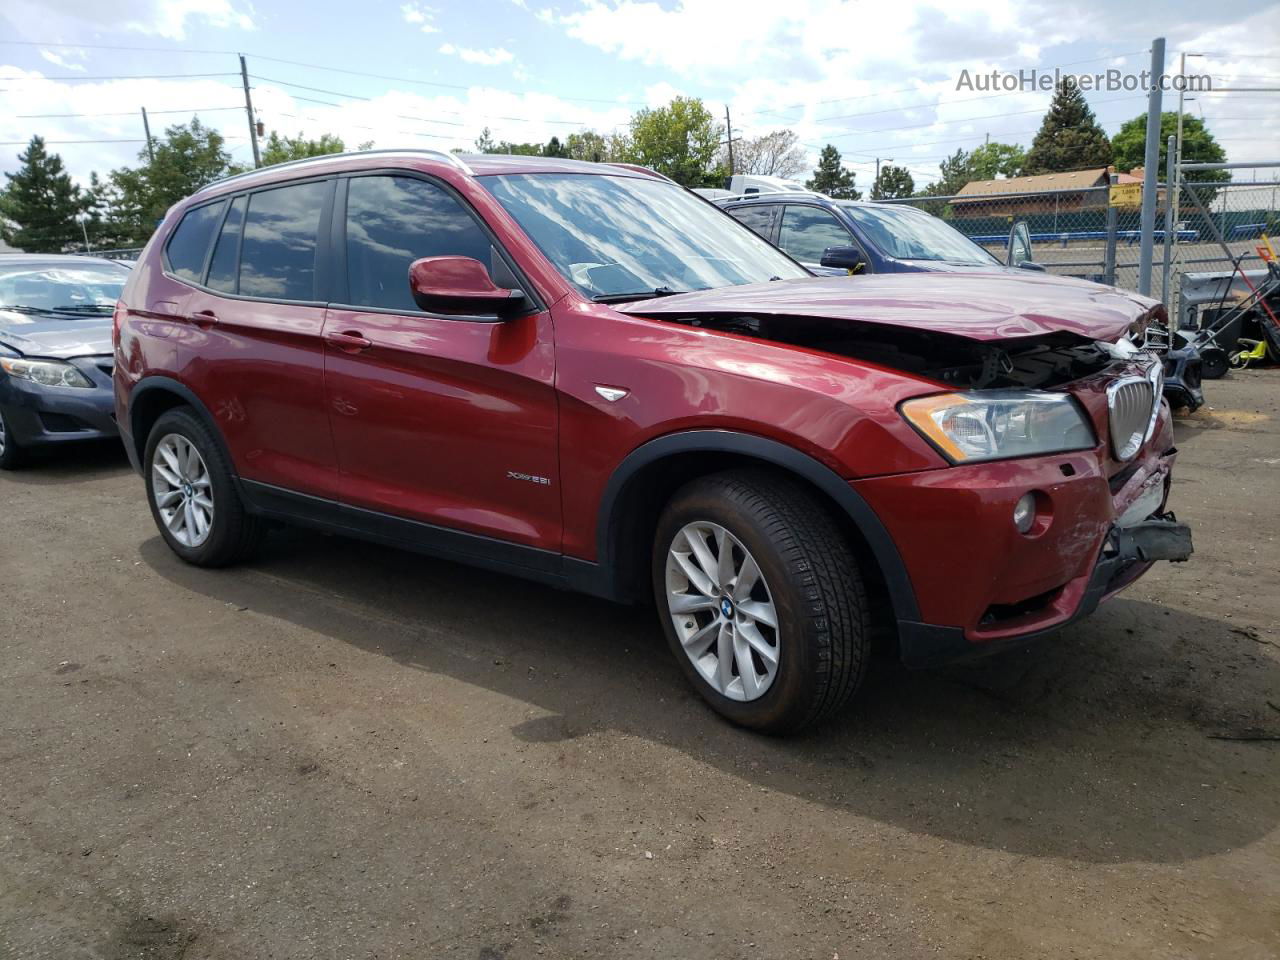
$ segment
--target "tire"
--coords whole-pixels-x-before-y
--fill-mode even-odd
[[[0,469],[9,470],[16,469],[24,465],[27,461],[26,450],[17,443],[4,412],[0,409]]]
[[[188,407],[178,407],[162,413],[148,436],[144,459],[144,478],[150,510],[163,539],[175,554],[188,563],[203,567],[223,567],[249,557],[259,546],[265,530],[263,521],[247,512],[237,490],[229,464],[208,425]],[[189,497],[185,491],[175,500],[170,494],[189,488],[192,513],[188,515],[182,506]],[[200,471],[187,455],[191,449],[198,455]],[[177,452],[183,471],[175,471],[173,456]],[[188,527],[189,518],[196,518],[192,529]],[[202,514],[208,522],[200,524]]]
[[[653,550],[652,575],[655,600],[666,637],[687,678],[714,709],[735,724],[773,734],[792,733],[832,716],[852,698],[862,681],[870,656],[871,637],[865,588],[854,554],[826,506],[795,480],[763,470],[746,469],[711,475],[691,482],[675,494],[659,518]],[[729,589],[701,590],[694,577],[703,570],[692,536],[702,538],[705,562],[718,570],[726,546],[731,562],[719,578]],[[746,556],[753,558],[761,576],[751,585]],[[733,665],[726,671],[719,651],[733,649]],[[744,652],[749,656],[750,674],[740,663]],[[770,602],[777,628],[767,625]],[[719,606],[693,608],[708,598]],[[700,652],[712,633],[711,646]],[[770,676],[768,654],[775,664]]]
[[[1201,352],[1202,368],[1202,378],[1216,380],[1226,375],[1230,364],[1227,352],[1221,348],[1211,347]]]

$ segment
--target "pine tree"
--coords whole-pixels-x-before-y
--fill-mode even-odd
[[[890,165],[886,165],[881,168],[878,177],[872,186],[871,199],[876,200],[903,198],[912,196],[914,192],[914,181],[910,173],[905,167]]]
[[[1068,78],[1060,83],[1049,109],[1026,157],[1022,173],[1028,175],[1069,171],[1110,165],[1112,157],[1111,144],[1077,85]]]
[[[836,199],[859,200],[863,194],[855,188],[856,174],[843,166],[840,151],[833,145],[828,144],[821,151],[818,165],[814,172],[814,177],[805,183],[807,188]]]
[[[26,151],[18,157],[23,166],[17,173],[5,174],[9,184],[0,199],[0,233],[6,242],[26,252],[61,252],[81,239],[81,229],[76,219],[86,208],[85,198],[66,172],[59,154],[48,154],[43,138],[34,135]]]

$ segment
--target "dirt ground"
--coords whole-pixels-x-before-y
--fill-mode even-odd
[[[1196,531],[1192,562],[1162,567],[1086,621],[1030,648],[961,668],[917,673],[879,663],[860,702],[839,722],[791,741],[759,738],[718,721],[683,682],[650,615],[442,562],[298,531],[276,536],[253,565],[215,573],[183,566],[157,538],[137,478],[114,449],[83,450],[0,480],[0,957],[63,960],[321,958],[907,958],[1278,957],[1280,945],[1280,370],[1207,383],[1212,406],[1178,423],[1181,456],[1172,506]]]

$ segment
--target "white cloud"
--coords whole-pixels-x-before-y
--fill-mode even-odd
[[[87,29],[93,32],[124,30],[178,41],[185,40],[192,28],[211,28],[250,31],[256,29],[249,0],[115,0],[107,4],[100,0],[8,0],[5,9],[6,19],[13,24],[38,25],[40,32],[55,35],[83,34]]]
[[[46,49],[39,49],[40,56],[46,61],[67,70],[79,72],[84,72],[85,68],[82,63],[75,62],[73,57],[84,58],[84,51],[72,50],[62,55]]]
[[[434,25],[434,18],[439,11],[435,8],[414,2],[403,3],[400,9],[405,22],[418,27],[424,33],[429,34],[439,32],[439,28]]]
[[[438,52],[446,55],[457,56],[465,62],[472,64],[484,66],[495,66],[514,61],[514,55],[503,47],[497,47],[484,50],[462,47],[458,47],[451,43],[445,43],[440,46]]]

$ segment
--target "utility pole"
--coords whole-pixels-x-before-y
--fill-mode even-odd
[[[726,136],[730,171],[729,172],[731,177],[736,171],[734,163],[733,139],[729,105],[726,104],[725,110],[726,120]]]
[[[1164,73],[1165,59],[1165,37],[1154,39],[1151,50],[1151,89],[1149,95],[1144,162],[1144,180],[1141,213],[1140,236],[1140,252],[1138,292],[1145,296],[1150,295],[1152,285],[1153,245],[1156,210],[1162,98],[1161,79]]]
[[[872,189],[873,195],[877,187],[879,180],[880,170],[882,158],[876,156],[875,163],[875,176],[873,180]],[[894,158],[883,158],[883,162],[887,164],[893,161]],[[875,199],[874,194],[872,199]]]
[[[154,164],[154,148],[149,126],[149,122],[146,109],[142,106],[141,111],[144,128],[144,133],[146,140],[146,145],[150,164]]]
[[[255,168],[261,167],[261,162],[256,123],[251,97],[249,81],[245,57],[240,54],[239,59],[247,114]]]

